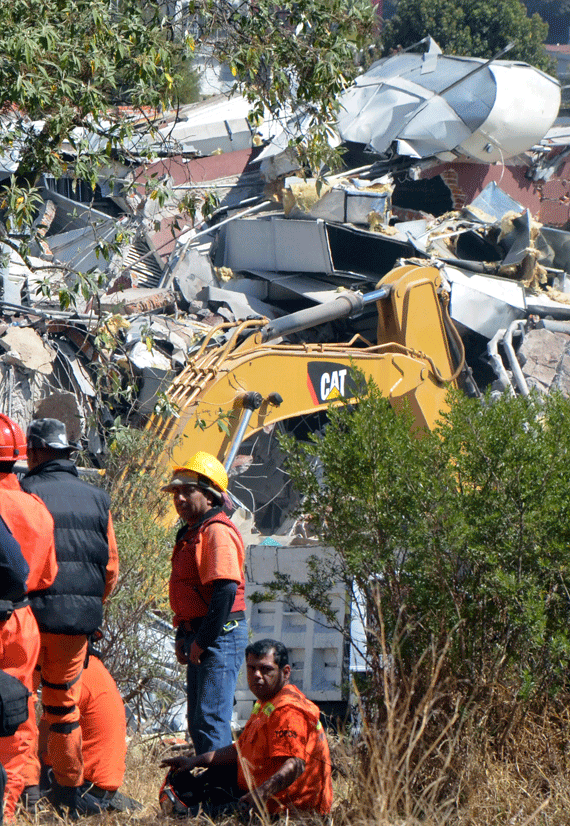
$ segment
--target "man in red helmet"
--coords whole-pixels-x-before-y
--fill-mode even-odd
[[[20,427],[6,415],[0,413],[0,515],[19,544],[23,555],[29,567],[27,582],[27,593],[50,586],[58,573],[55,552],[53,519],[44,504],[38,498],[23,491],[13,471],[14,462],[26,458],[26,440]],[[15,604],[13,612],[0,621],[0,667],[17,678],[32,692],[33,674],[40,648],[39,630],[27,599]],[[30,695],[28,719],[13,736],[0,738],[0,761],[6,770],[7,780],[4,802],[4,819],[8,822],[13,820],[17,801],[24,790],[31,766],[40,771],[37,755],[37,729],[33,699]]]
[[[58,571],[56,579],[49,587],[37,588],[31,598],[32,610],[40,628],[41,640],[39,659],[41,673],[43,716],[49,727],[47,749],[54,776],[51,800],[59,811],[67,809],[72,817],[77,816],[84,775],[79,705],[82,673],[87,653],[88,638],[103,622],[103,604],[118,580],[118,554],[110,508],[110,499],[105,491],[80,479],[76,466],[68,457],[78,446],[68,441],[65,423],[53,418],[43,418],[30,422],[27,434],[27,458],[29,470],[22,480],[22,488],[40,497],[53,517]],[[40,774],[38,770],[33,786],[38,786]]]
[[[195,749],[198,754],[227,746],[232,742],[231,725],[235,688],[247,641],[247,630],[245,616],[244,547],[240,532],[222,510],[223,496],[228,484],[227,474],[223,466],[213,455],[200,451],[193,456],[184,467],[174,468],[172,480],[162,489],[173,494],[174,507],[184,523],[178,533],[172,557],[172,572],[170,582],[170,600],[174,615],[173,623],[176,630],[176,653],[179,662],[187,666],[188,727]]]

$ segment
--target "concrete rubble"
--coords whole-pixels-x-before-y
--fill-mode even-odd
[[[307,180],[291,160],[284,131],[271,121],[255,128],[249,123],[245,99],[220,97],[162,115],[151,138],[142,133],[101,177],[97,191],[68,179],[43,181],[42,236],[26,261],[5,247],[0,270],[0,358],[2,409],[24,423],[37,414],[58,415],[72,424],[96,462],[104,463],[104,429],[118,414],[134,425],[142,425],[217,324],[231,325],[249,319],[274,319],[296,310],[328,304],[343,290],[368,292],[396,265],[410,261],[439,267],[450,295],[450,312],[465,345],[473,388],[525,394],[559,389],[570,396],[570,127],[559,116],[559,83],[523,63],[444,56],[430,39],[425,50],[402,52],[378,62],[343,96],[337,132],[346,150],[343,173]],[[233,489],[243,508],[244,530],[250,530],[250,555],[260,570],[267,551],[259,535],[273,536],[277,547],[297,547],[301,558],[314,543],[288,516],[293,496],[283,475],[274,431],[270,428],[237,454],[233,467]],[[374,343],[377,323],[372,306],[356,317],[294,333],[290,341],[347,341],[357,333]],[[342,638],[318,649],[328,652],[321,665],[295,661],[294,668],[321,675],[322,700],[333,700],[340,677]],[[78,290],[74,308],[60,309],[59,290],[75,290],[77,270],[88,274],[99,287],[87,298]],[[134,382],[137,397],[113,395],[114,388]],[[164,186],[165,198],[157,198],[148,182]],[[2,174],[7,178],[15,166],[4,158]],[[292,567],[275,551],[285,573]],[[289,613],[279,621],[296,623]]]

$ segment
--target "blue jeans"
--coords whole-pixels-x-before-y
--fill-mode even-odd
[[[200,665],[187,664],[188,728],[197,754],[221,748],[232,743],[231,724],[235,689],[240,668],[243,664],[245,648],[247,644],[247,626],[246,619],[237,620],[236,626],[227,633],[222,632],[215,641],[204,653]]]

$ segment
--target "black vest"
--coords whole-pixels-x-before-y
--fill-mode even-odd
[[[76,635],[93,633],[102,623],[103,613],[102,605],[109,554],[107,533],[110,501],[108,495],[100,489],[79,479],[76,467],[70,460],[60,459],[43,463],[27,473],[21,481],[22,488],[42,499],[53,517],[55,526],[55,543],[58,571],[55,581],[49,588],[29,593],[32,609],[41,630],[52,633]]]

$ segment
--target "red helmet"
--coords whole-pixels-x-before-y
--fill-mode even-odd
[[[4,414],[0,413],[0,462],[6,461],[7,462],[14,461],[26,458],[27,450],[26,437],[17,423]]]

